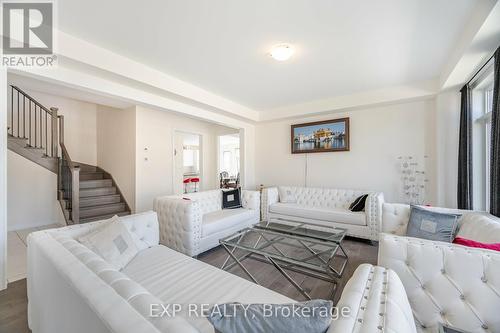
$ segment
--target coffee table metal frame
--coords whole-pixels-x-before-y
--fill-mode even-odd
[[[253,282],[260,284],[242,263],[245,259],[250,258],[272,264],[306,299],[311,299],[310,295],[285,271],[292,271],[329,282],[333,284],[331,295],[332,299],[335,294],[338,282],[342,275],[348,262],[348,255],[341,245],[347,230],[339,228],[332,228],[332,239],[325,237],[329,234],[323,231],[326,236],[316,235],[305,235],[302,231],[310,225],[292,221],[288,223],[296,223],[296,225],[286,225],[291,228],[276,228],[277,224],[266,222],[261,223],[253,227],[246,228],[219,241],[228,254],[228,256],[220,268],[227,271],[237,264]],[[288,254],[281,248],[277,246],[281,244],[288,247],[300,249],[310,253],[309,257],[298,259]],[[257,239],[253,245],[241,244],[242,240],[250,234],[256,234]],[[334,267],[333,261],[336,257],[341,259],[340,267]],[[236,249],[246,253],[237,257]],[[271,247],[277,252],[265,251]],[[233,263],[227,264],[232,259]],[[316,262],[310,262],[317,258]]]

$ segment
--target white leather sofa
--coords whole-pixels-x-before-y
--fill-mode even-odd
[[[281,186],[263,189],[261,203],[262,219],[266,221],[284,219],[302,222],[308,222],[324,226],[329,226],[346,228],[348,235],[361,238],[377,241],[380,228],[382,213],[383,195],[378,192],[335,189],[300,187]],[[361,212],[351,212],[348,207],[355,199],[364,194],[369,194],[365,206],[365,211]],[[289,192],[296,200],[291,203],[286,202],[280,197],[280,193],[286,193]]]
[[[173,250],[159,244],[159,228],[156,213],[150,212],[121,218],[127,227],[141,242],[140,252],[119,272],[75,239],[100,227],[103,221],[32,233],[28,238],[28,313],[29,325],[34,333],[195,333],[213,333],[214,329],[205,317],[196,311],[189,313],[189,305],[211,305],[231,302],[254,303],[292,303],[294,300]],[[393,271],[365,264],[357,269],[346,286],[339,302],[339,306],[347,306],[352,310],[333,322],[327,333],[365,332],[384,332],[415,333],[415,328],[410,307],[401,282]],[[152,304],[162,304],[172,311],[174,305],[182,305],[175,317],[154,318],[149,315]]]
[[[222,209],[222,190],[216,190],[206,191],[186,194],[179,196],[167,196],[155,198],[154,203],[154,209],[158,214],[160,226],[160,243],[190,256],[195,256],[219,245],[219,239],[223,238],[246,227],[260,222],[260,193],[256,191],[241,190],[242,208],[232,209]],[[189,201],[182,198],[189,198]]]
[[[500,252],[467,247],[450,243],[438,242],[404,236],[410,213],[410,206],[395,204],[384,204],[384,228],[387,233],[382,233],[380,239],[378,265],[394,270],[401,279],[407,294],[419,332],[438,332],[439,323],[462,329],[467,332],[500,332]],[[437,208],[437,210],[462,214],[458,236],[485,243],[500,243],[500,221],[494,217],[484,213]]]

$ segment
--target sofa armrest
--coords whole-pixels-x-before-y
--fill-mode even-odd
[[[198,202],[193,200],[188,200],[172,197],[160,197],[154,199],[154,211],[157,211],[160,234],[160,243],[173,249],[190,256],[194,256],[199,254],[202,225],[202,217]]]
[[[357,268],[343,289],[341,297],[336,306],[336,313],[327,333],[364,332],[378,332],[417,333],[411,308],[400,280],[394,271],[368,264],[361,264]]]
[[[243,190],[241,194],[242,198],[242,204],[243,208],[244,208],[252,210],[259,210],[260,208],[260,191]]]
[[[366,199],[365,208],[366,217],[367,221],[367,225],[370,231],[370,240],[378,240],[378,235],[380,231],[382,222],[382,206],[384,202],[384,197],[382,193],[379,192],[375,193],[370,193]]]
[[[380,233],[378,264],[396,272],[400,278],[404,286],[413,311],[417,326],[424,327],[433,332],[437,331],[438,323],[444,323],[454,327],[458,327],[467,332],[496,331],[500,329],[500,319],[497,312],[490,310],[500,308],[500,253],[488,250],[476,249],[453,244],[399,236]]]
[[[276,187],[272,187],[268,188],[264,188],[262,191],[261,202],[261,211],[262,219],[263,221],[267,221],[269,212],[269,206],[279,201],[279,197],[278,188]]]

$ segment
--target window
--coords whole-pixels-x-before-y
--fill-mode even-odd
[[[473,208],[481,210],[489,210],[490,186],[490,164],[491,142],[492,109],[493,103],[493,74],[491,66],[489,70],[485,71],[473,85],[472,107],[473,119],[473,193],[474,195]]]

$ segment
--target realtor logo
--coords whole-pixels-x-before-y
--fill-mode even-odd
[[[5,66],[35,66],[39,67],[44,66],[52,66],[55,59],[53,55],[54,37],[54,10],[52,2],[35,2],[37,3],[26,2],[4,1],[2,4],[2,26],[3,44],[2,42],[3,55],[2,64]]]

